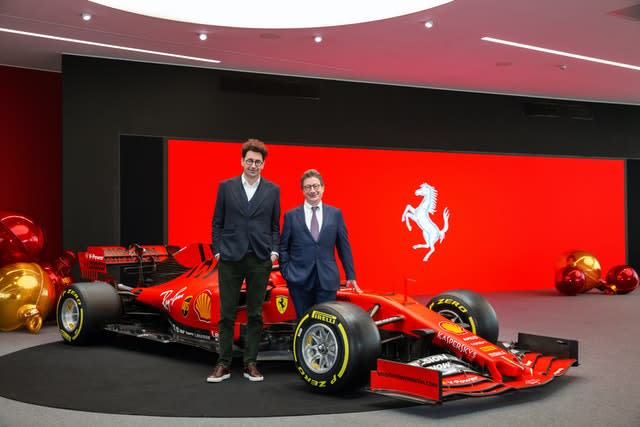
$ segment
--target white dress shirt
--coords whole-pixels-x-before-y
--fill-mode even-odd
[[[255,183],[251,184],[247,181],[244,175],[245,174],[242,174],[241,181],[244,189],[247,196],[247,199],[250,201],[254,195],[259,185],[260,181],[260,177],[257,179]]]

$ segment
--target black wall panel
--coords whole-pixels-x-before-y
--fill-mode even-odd
[[[627,205],[627,234],[628,238],[627,261],[636,271],[640,271],[640,160],[627,160],[626,165],[626,183]]]
[[[288,144],[402,148],[422,150],[606,157],[611,158],[640,158],[640,107],[542,99],[265,75],[64,55],[62,60],[63,82],[63,232],[65,248],[80,249],[90,244],[120,244],[122,240],[121,207],[120,135],[237,140],[255,137],[268,142]]]
[[[165,240],[166,219],[165,214],[164,167],[165,161],[164,157],[165,147],[163,138],[123,135],[120,139],[120,243],[126,246],[134,243],[147,244],[162,244]]]

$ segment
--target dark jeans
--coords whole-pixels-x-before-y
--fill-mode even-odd
[[[220,319],[218,323],[219,331],[219,342],[220,346],[218,362],[228,367],[231,366],[234,325],[239,302],[240,292],[243,281],[246,280],[246,307],[248,323],[243,357],[245,365],[251,362],[256,362],[257,354],[262,331],[262,306],[264,302],[266,286],[271,270],[272,264],[270,259],[264,260],[259,259],[252,253],[248,253],[238,262],[220,260],[219,265]]]

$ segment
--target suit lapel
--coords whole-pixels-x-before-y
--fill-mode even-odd
[[[308,227],[307,227],[305,219],[305,214],[304,205],[300,205],[296,210],[295,215],[300,227],[301,227],[309,238],[313,241],[313,238]]]
[[[327,205],[323,203],[322,206],[322,226],[321,226],[319,235],[318,240],[319,242],[322,238],[324,233],[324,231],[331,222],[332,219],[330,215],[330,210]]]
[[[231,192],[235,200],[236,204],[240,207],[246,212],[248,204],[247,199],[246,193],[242,184],[241,175],[232,181],[232,190]]]
[[[264,199],[266,195],[266,191],[267,181],[261,177],[260,182],[257,189],[253,196],[249,205],[249,209],[248,214],[250,216],[256,211],[257,207],[261,204]],[[245,194],[245,201],[246,199],[246,192]]]

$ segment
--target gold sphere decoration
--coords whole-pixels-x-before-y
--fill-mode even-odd
[[[602,269],[600,263],[597,258],[590,253],[585,251],[573,251],[566,257],[567,265],[578,269],[584,273],[585,279],[584,287],[578,292],[586,292],[601,284]]]
[[[55,292],[48,275],[37,263],[24,263],[20,262],[3,266],[0,270],[0,331],[11,331],[25,326],[30,333],[39,333],[43,321],[48,315],[54,303]]]

